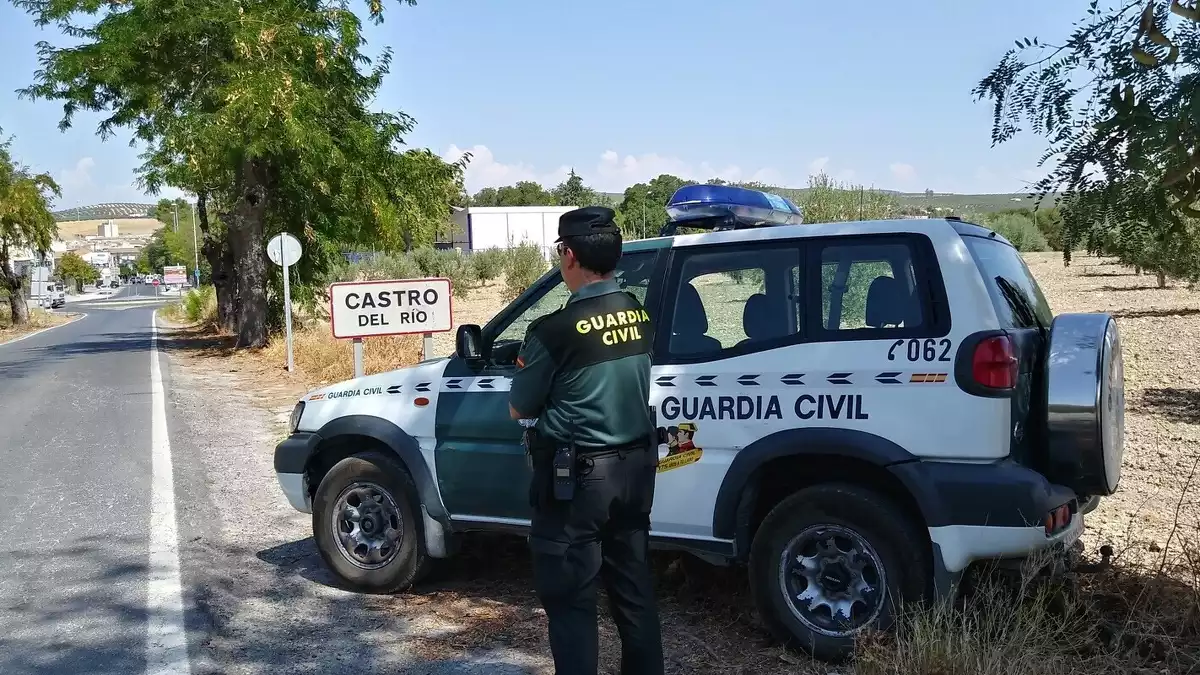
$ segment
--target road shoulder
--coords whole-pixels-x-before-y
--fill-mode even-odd
[[[226,343],[168,327],[160,330],[160,349],[168,356],[168,420],[176,463],[177,497],[186,604],[191,608],[188,625],[194,673],[336,673],[383,672],[444,673],[549,673],[548,652],[532,634],[515,641],[525,646],[533,638],[533,648],[506,647],[507,606],[503,598],[448,598],[436,587],[393,596],[364,596],[337,589],[312,543],[310,517],[292,510],[276,485],[272,459],[273,446],[284,436],[287,416],[299,392],[285,377],[264,374],[251,356],[231,354]],[[542,630],[530,593],[518,606],[525,623]]]

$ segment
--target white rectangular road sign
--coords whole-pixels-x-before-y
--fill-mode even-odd
[[[163,266],[163,283],[170,285],[181,285],[186,283],[186,270],[185,266]]]
[[[453,329],[451,280],[443,278],[334,283],[330,286],[331,322],[333,337],[340,339],[422,333],[445,332]]]

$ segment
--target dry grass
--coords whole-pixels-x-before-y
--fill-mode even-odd
[[[1058,253],[1026,255],[1055,312],[1106,311],[1118,317],[1126,360],[1126,454],[1121,489],[1089,516],[1084,541],[1091,552],[1108,543],[1117,549],[1112,568],[1096,573],[1000,584],[994,575],[982,575],[958,604],[909,614],[894,634],[863,638],[855,664],[833,667],[781,649],[769,639],[754,613],[743,570],[712,567],[684,555],[663,553],[654,557],[669,673],[861,673],[865,675],[1047,675],[1200,673],[1200,502],[1195,495],[1200,448],[1200,295],[1179,284],[1157,290],[1152,279],[1102,260],[1079,258],[1065,269]],[[412,592],[378,600],[381,609],[402,614],[415,626],[429,627],[415,647],[432,658],[500,647],[546,655],[545,618],[532,594],[527,549],[520,537],[468,536],[460,556],[437,567],[434,578]],[[307,388],[350,377],[350,343],[334,341],[323,325],[300,330],[296,345],[297,373],[286,374],[282,339],[262,351],[234,353],[225,347],[191,353],[222,358],[201,360],[207,366],[237,371],[254,390],[268,392],[263,404],[281,407]],[[420,357],[419,338],[367,339],[367,372],[377,372],[410,364]],[[500,283],[492,283],[455,302],[455,323],[482,323],[503,306]],[[620,644],[610,621],[601,620],[602,672],[616,672]],[[452,335],[436,338],[439,354],[452,352]]]
[[[148,236],[165,226],[163,223],[153,218],[125,218],[123,219],[115,219],[119,237]],[[58,238],[64,241],[87,236],[93,236],[97,235],[99,225],[104,223],[107,219],[97,219],[95,220],[67,221],[58,223]]]
[[[294,331],[293,354],[295,364],[305,381],[317,386],[353,378],[353,347],[351,341],[333,338],[327,323],[315,323]],[[419,361],[421,352],[421,336],[398,336],[394,337],[377,337],[364,340],[364,371],[367,375],[393,370]],[[276,336],[262,352],[262,357],[283,366],[286,362],[286,341],[283,336]]]
[[[76,315],[72,313],[52,313],[36,307],[29,307],[29,322],[21,326],[12,325],[10,308],[7,297],[0,302],[0,344],[1,344],[26,334],[68,322],[72,320]]]

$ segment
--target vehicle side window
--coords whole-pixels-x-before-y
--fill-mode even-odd
[[[813,319],[818,322],[816,339],[822,340],[859,339],[932,336],[944,333],[944,328],[939,326],[931,306],[932,291],[931,280],[936,271],[923,270],[921,251],[914,236],[890,236],[886,238],[868,237],[815,241],[814,261],[819,261],[818,274],[820,314]]]
[[[800,334],[800,321],[798,281],[801,256],[799,247],[783,241],[758,244],[696,249],[677,249],[675,256],[675,272],[670,301],[670,330],[666,339],[667,358],[678,360],[721,358],[783,345]]]
[[[555,273],[545,281],[546,289],[544,293],[525,308],[511,318],[507,326],[500,331],[496,338],[497,343],[507,341],[523,341],[529,326],[533,321],[563,307],[571,295],[560,274]],[[633,293],[641,302],[645,302],[653,271],[655,256],[655,251],[640,251],[623,254],[614,275],[617,282],[620,287]]]
[[[555,275],[550,282],[550,286],[546,293],[515,317],[512,322],[497,336],[497,341],[515,340],[520,341],[524,340],[529,326],[534,320],[557,310],[564,306],[570,296],[570,292],[563,281],[561,275]]]
[[[1002,328],[1032,328],[1037,322],[1047,328],[1053,320],[1053,313],[1036,280],[1019,253],[1012,246],[1000,241],[973,236],[962,237],[982,276]],[[1022,296],[1035,315],[1030,317],[1018,307],[1013,306],[1016,299],[1008,297],[1004,291],[1000,279],[1006,280],[1011,288]]]

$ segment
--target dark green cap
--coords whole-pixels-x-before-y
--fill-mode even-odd
[[[559,220],[558,235],[557,243],[565,238],[600,233],[619,233],[619,229],[615,223],[615,212],[610,208],[599,206],[590,206],[572,210],[561,215]]]

